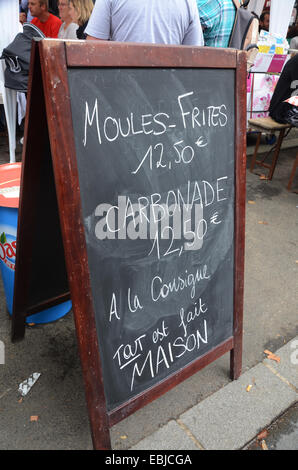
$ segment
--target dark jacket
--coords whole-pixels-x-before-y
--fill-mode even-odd
[[[286,63],[277,83],[275,90],[271,99],[269,110],[269,115],[278,122],[283,123],[288,123],[287,116],[288,112],[292,109],[292,105],[284,101],[292,96],[293,96],[298,94],[298,55],[295,55]]]

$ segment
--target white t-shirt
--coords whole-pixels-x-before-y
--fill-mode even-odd
[[[61,39],[78,39],[76,34],[77,28],[78,30],[79,25],[75,23],[70,23],[65,29],[65,23],[63,23],[60,28],[58,34],[58,38]]]
[[[202,30],[196,0],[97,0],[85,31],[88,35],[101,39],[125,42],[132,42],[194,45],[199,46],[204,44]]]

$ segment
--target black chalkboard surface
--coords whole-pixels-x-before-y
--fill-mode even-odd
[[[23,339],[25,332],[25,319],[28,313],[62,302],[71,296],[94,449],[110,449],[110,427],[163,394],[224,354],[230,351],[230,375],[233,380],[241,374],[242,355],[245,209],[246,75],[246,54],[240,51],[206,48],[86,41],[61,41],[46,39],[32,44],[20,198],[12,334],[13,341]],[[33,250],[44,242],[52,243],[48,256],[40,256]]]
[[[70,69],[68,73],[71,104],[88,259],[108,410],[113,409],[178,370],[233,335],[233,295],[234,171],[234,75],[234,70],[164,69],[145,70],[128,68],[121,69],[110,68],[103,70]]]

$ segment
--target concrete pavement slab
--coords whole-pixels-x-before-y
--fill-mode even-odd
[[[160,429],[154,433],[150,436],[142,440],[137,444],[130,449],[133,450],[202,450],[200,444],[195,442],[195,440],[191,438],[190,433],[188,435],[179,425],[176,421],[172,420]]]
[[[298,450],[298,402],[291,407],[270,426],[265,431],[262,437],[265,439],[257,438],[243,450],[263,450],[264,440],[268,450]]]
[[[272,372],[274,372],[280,376],[284,381],[294,388],[298,389],[298,336],[284,346],[276,351],[274,354],[280,358],[280,362],[273,361],[269,359],[266,359],[262,362],[266,365],[271,368]]]
[[[297,400],[296,392],[276,376],[263,364],[259,364],[244,374],[236,381],[232,382],[185,413],[179,418],[206,450],[234,450],[242,448],[245,444],[254,438],[259,431],[269,424],[281,413]],[[251,385],[249,392],[247,387]]]

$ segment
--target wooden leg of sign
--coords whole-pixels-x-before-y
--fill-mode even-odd
[[[238,51],[238,66],[236,76],[236,89],[239,90],[239,99],[236,105],[236,115],[235,117],[237,137],[235,145],[235,168],[236,178],[235,197],[237,202],[235,213],[235,232],[234,261],[235,265],[234,280],[234,305],[233,328],[233,348],[230,353],[230,375],[233,380],[238,378],[241,374],[242,362],[243,307],[244,277],[245,228],[246,182],[246,133],[244,132],[246,119],[245,113],[246,107],[246,92],[245,85],[241,77],[246,69],[246,58]],[[255,151],[251,167],[251,172],[255,163],[258,147],[260,143],[261,134],[259,134]]]
[[[235,245],[235,263],[237,267],[236,270],[234,297],[234,304],[233,347],[230,353],[230,376],[232,380],[234,380],[240,377],[242,366],[242,354],[243,332],[243,303],[244,281],[244,229],[245,223],[244,218],[240,223],[239,216],[237,219],[236,228],[238,235],[239,244]],[[245,202],[244,198],[242,196],[242,204]]]
[[[23,339],[25,335],[25,330],[26,312],[24,312],[22,316],[19,311],[17,315],[13,315],[12,322],[12,329],[11,338],[12,342],[14,342],[19,341]]]
[[[238,379],[241,374],[242,364],[242,338],[238,340],[235,339],[234,348],[231,350],[230,355],[230,377],[233,381],[234,380]]]
[[[243,294],[244,288],[243,269],[240,269],[237,274],[235,281],[234,310],[233,344],[233,347],[230,352],[230,378],[234,380],[238,379],[241,374],[242,364],[243,331]],[[238,247],[235,251],[235,257],[238,262],[238,266],[244,266],[244,240],[242,237],[242,240]],[[243,231],[242,231],[242,235],[244,238]],[[243,225],[244,228],[244,222]]]
[[[20,196],[18,215],[17,244],[15,270],[14,293],[14,303],[12,317],[12,322],[11,337],[12,341],[17,341],[23,339],[25,334],[25,327],[27,302],[30,285],[29,279],[31,270],[33,246],[32,235],[36,202],[35,192],[33,190],[39,182],[39,159],[40,153],[43,147],[43,139],[47,131],[41,73],[39,63],[39,59],[32,51],[32,58],[30,68],[24,135],[24,144],[22,158],[22,172]],[[25,178],[27,181],[29,190],[23,191],[24,183]],[[24,216],[26,219],[26,225],[22,223]],[[34,89],[34,93],[30,92]],[[30,127],[28,124],[30,120]]]

